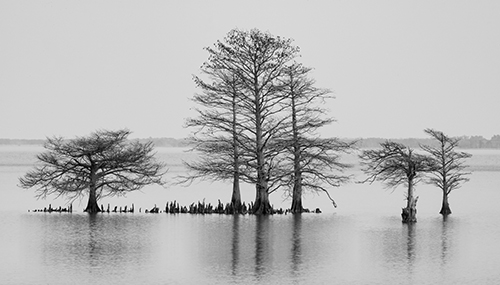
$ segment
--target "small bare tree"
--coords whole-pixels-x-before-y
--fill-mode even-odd
[[[440,188],[443,192],[442,205],[440,212],[444,217],[452,213],[449,205],[448,198],[451,191],[460,187],[462,183],[469,181],[469,180],[466,176],[471,173],[463,171],[468,167],[464,163],[466,159],[471,157],[471,154],[463,152],[459,152],[455,150],[459,143],[460,139],[449,137],[442,132],[431,129],[425,129],[425,132],[438,142],[438,146],[421,145],[421,148],[427,152],[435,160],[436,168],[432,173],[432,177],[430,177],[428,183],[432,184]]]
[[[44,146],[47,152],[40,153],[37,157],[40,164],[19,179],[21,187],[26,188],[36,187],[36,196],[41,199],[49,195],[66,196],[71,200],[87,195],[89,196],[88,203],[85,211],[89,213],[101,212],[97,202],[101,198],[108,196],[120,196],[132,191],[138,190],[147,184],[155,184],[164,185],[162,179],[164,164],[155,160],[152,141],[144,144],[137,141],[133,142],[126,140],[131,131],[125,130],[117,131],[97,131],[86,137],[82,137],[66,141],[62,137],[48,138]]]
[[[407,206],[402,211],[402,221],[405,223],[411,223],[416,222],[416,205],[418,198],[414,196],[415,185],[422,180],[424,174],[435,170],[435,164],[433,159],[427,156],[415,153],[414,150],[399,143],[387,141],[381,144],[382,149],[372,150],[364,150],[360,155],[362,170],[369,176],[361,183],[369,182],[370,184],[376,181],[382,182],[389,188],[395,188],[400,185],[407,185]]]

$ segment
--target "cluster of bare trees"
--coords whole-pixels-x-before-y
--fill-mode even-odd
[[[219,41],[212,47],[205,48],[210,57],[201,67],[202,76],[195,76],[194,81],[201,92],[194,96],[193,100],[197,105],[197,117],[188,119],[187,126],[194,129],[192,140],[196,143],[193,149],[200,153],[200,160],[186,164],[190,171],[189,175],[183,178],[183,182],[200,179],[228,180],[233,182],[233,192],[231,202],[237,213],[241,207],[240,182],[252,183],[256,188],[256,196],[252,212],[256,214],[270,214],[272,210],[268,196],[280,188],[292,196],[291,212],[303,212],[302,195],[304,189],[327,192],[326,186],[336,186],[349,179],[341,172],[349,166],[340,162],[340,153],[347,152],[353,147],[353,143],[340,141],[334,138],[319,138],[317,130],[333,121],[322,106],[325,100],[331,98],[329,90],[315,87],[315,82],[309,76],[311,70],[296,61],[299,55],[299,48],[292,45],[292,41],[256,30],[244,31],[235,29],[229,32],[223,41]]]
[[[424,153],[416,153],[415,150],[402,144],[388,141],[381,144],[381,149],[369,150],[364,150],[360,155],[361,163],[363,167],[363,171],[367,174],[367,178],[361,182],[370,182],[379,181],[383,183],[388,187],[393,188],[402,185],[407,186],[407,205],[402,211],[402,218],[403,222],[408,223],[416,222],[416,204],[419,197],[414,197],[414,190],[417,183],[423,180],[427,183],[435,185],[443,191],[442,207],[439,213],[445,216],[451,214],[451,210],[449,206],[448,197],[451,191],[460,187],[463,182],[467,182],[468,178],[466,177],[469,173],[465,171],[466,166],[463,162],[472,155],[464,152],[455,151],[459,142],[459,138],[453,138],[446,135],[442,132],[431,129],[427,129],[424,131],[436,141],[436,145],[420,145]]]
[[[255,185],[255,200],[249,212],[256,214],[269,214],[273,211],[269,198],[270,194],[279,190],[291,198],[291,213],[303,213],[302,199],[304,191],[324,192],[336,207],[327,187],[337,187],[351,179],[344,172],[349,166],[341,161],[341,156],[353,150],[355,142],[347,142],[334,138],[321,138],[317,131],[334,121],[323,106],[332,96],[328,89],[317,88],[310,76],[311,69],[298,62],[299,49],[292,41],[256,30],[244,31],[234,29],[224,39],[206,48],[209,58],[201,67],[201,75],[193,78],[200,91],[192,99],[196,104],[197,117],[187,119],[186,125],[193,129],[193,150],[199,152],[199,160],[186,163],[189,173],[180,178],[180,183],[188,183],[197,179],[232,181],[231,209],[236,213],[242,213],[240,182]],[[65,195],[71,200],[87,195],[89,199],[85,211],[92,213],[99,212],[98,199],[112,195],[123,195],[149,184],[163,184],[164,164],[154,159],[153,144],[127,140],[130,130],[98,131],[87,137],[65,140],[61,138],[49,138],[45,144],[46,152],[38,155],[39,165],[19,180],[23,188],[36,187],[38,197],[54,194],[58,196]],[[362,168],[367,176],[362,182],[380,181],[388,187],[407,186],[407,204],[402,213],[403,222],[416,222],[416,205],[418,197],[414,197],[415,185],[422,181],[435,185],[443,191],[442,215],[451,214],[447,195],[468,180],[463,161],[472,155],[456,151],[460,139],[449,137],[439,131],[426,128],[425,132],[437,143],[433,145],[421,145],[421,153],[400,143],[388,141],[381,144],[381,149],[366,149],[360,155]]]

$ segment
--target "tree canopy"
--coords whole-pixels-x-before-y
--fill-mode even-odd
[[[127,130],[109,131],[104,130],[94,132],[88,136],[67,140],[61,137],[48,138],[44,146],[47,151],[37,155],[38,165],[19,179],[21,187],[26,188],[36,187],[36,196],[41,199],[49,195],[64,196],[70,200],[75,200],[88,194],[89,198],[85,211],[91,213],[100,212],[97,202],[99,199],[107,196],[124,195],[129,192],[141,189],[144,185],[153,184],[163,185],[162,176],[165,172],[163,163],[156,161],[153,151],[154,145],[150,142],[146,143],[134,142],[126,139],[131,132]]]
[[[402,144],[389,141],[380,144],[382,149],[369,150],[365,150],[360,154],[361,163],[363,170],[367,177],[363,182],[372,183],[376,181],[382,182],[387,188],[394,188],[403,185],[407,186],[410,181],[415,184],[422,180],[425,173],[433,170],[433,160],[426,156],[421,154],[415,153],[414,149],[407,147]],[[407,178],[413,179],[411,181]]]

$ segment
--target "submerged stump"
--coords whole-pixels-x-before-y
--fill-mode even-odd
[[[408,208],[402,208],[402,212],[401,214],[403,223],[414,223],[417,221],[416,216],[417,211],[416,208],[411,208],[406,207]]]
[[[402,212],[401,214],[403,223],[413,223],[417,222],[416,216],[417,212],[416,205],[419,197],[413,198],[411,195],[408,199],[408,203],[406,208],[402,208]]]

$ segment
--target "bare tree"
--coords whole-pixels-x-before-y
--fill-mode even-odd
[[[199,121],[199,126],[209,126],[221,134],[218,138],[224,137],[224,153],[229,155],[228,142],[232,141],[233,158],[231,161],[238,167],[233,167],[233,173],[245,181],[256,184],[256,197],[252,212],[256,214],[269,214],[272,210],[269,200],[269,196],[278,179],[272,179],[277,173],[276,158],[281,146],[274,140],[284,133],[285,118],[279,114],[285,108],[280,104],[284,99],[278,79],[282,76],[283,67],[297,56],[299,49],[291,44],[291,40],[278,37],[257,30],[243,31],[235,29],[229,32],[223,41],[219,41],[212,47],[205,48],[209,54],[209,58],[202,68],[203,72],[208,75],[212,83],[208,83],[198,78],[196,84],[206,91],[213,87],[218,88],[211,94],[217,96],[221,94],[220,90],[233,90],[229,94],[235,95],[234,108],[228,110],[235,110],[232,120],[230,115],[214,111],[213,116],[206,116],[203,121]],[[219,174],[207,172],[207,174],[219,178]],[[230,88],[231,84],[238,87],[234,90]]]
[[[213,62],[207,61],[201,68],[202,72],[212,80],[211,84],[205,83],[200,77],[194,77],[195,83],[203,92],[194,96],[192,100],[200,106],[197,110],[199,117],[187,119],[186,126],[197,129],[191,138],[194,143],[193,150],[198,151],[201,158],[197,161],[184,163],[191,172],[185,177],[180,177],[182,183],[199,179],[232,180],[233,186],[231,201],[232,208],[235,213],[241,213],[242,207],[240,188],[240,152],[238,138],[238,116],[239,88],[240,88],[235,75],[231,74],[224,70],[216,69]]]
[[[435,170],[435,164],[433,159],[427,156],[415,153],[414,150],[401,144],[389,141],[381,143],[381,149],[373,150],[364,150],[360,155],[362,170],[369,176],[361,183],[369,182],[370,184],[376,181],[382,182],[389,188],[395,188],[401,184],[407,186],[407,205],[402,211],[402,219],[404,223],[409,223],[416,222],[416,205],[418,198],[414,196],[415,185],[422,180],[424,174]]]
[[[65,140],[61,137],[48,138],[44,146],[47,151],[42,153],[37,156],[39,163],[34,170],[30,171],[23,177],[19,179],[21,187],[26,188],[36,187],[36,196],[44,199],[47,195],[66,196],[70,201],[86,195],[90,196],[85,211],[89,213],[96,213],[100,211],[97,201],[101,198],[108,196],[120,196],[132,191],[138,190],[149,184],[163,184],[162,179],[164,164],[155,160],[153,150],[154,146],[151,142],[143,144],[137,141],[133,142],[126,140],[131,131],[125,130],[117,131],[97,131],[86,137],[82,137],[70,140]]]
[[[314,80],[307,77],[312,68],[305,68],[300,64],[294,64],[284,69],[283,84],[284,96],[288,99],[283,103],[287,105],[287,110],[290,114],[291,133],[284,138],[284,144],[288,145],[288,149],[291,156],[292,166],[289,175],[288,184],[292,189],[292,198],[291,213],[300,213],[304,211],[302,204],[303,188],[307,188],[314,191],[322,191],[326,193],[335,207],[335,202],[330,196],[325,186],[337,187],[349,180],[349,176],[338,174],[350,166],[340,162],[340,153],[349,152],[354,147],[354,142],[343,142],[335,138],[323,139],[317,134],[317,130],[333,122],[333,118],[327,116],[327,110],[322,107],[327,99],[331,99],[330,90],[316,88]]]
[[[444,217],[452,213],[449,205],[448,198],[451,191],[460,187],[462,183],[469,181],[469,180],[466,176],[471,173],[464,171],[467,166],[464,163],[465,159],[470,158],[472,155],[468,153],[455,151],[455,149],[458,145],[460,140],[459,138],[453,138],[446,136],[443,132],[430,129],[424,129],[425,132],[438,142],[438,146],[421,145],[421,148],[427,152],[435,161],[437,167],[433,172],[428,182],[440,188],[443,192],[442,205],[440,212]]]

